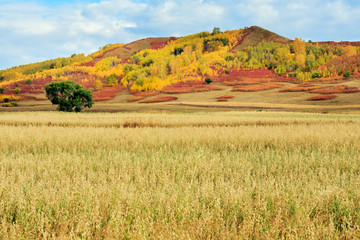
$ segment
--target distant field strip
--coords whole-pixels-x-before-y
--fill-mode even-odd
[[[52,112],[27,112],[23,113],[0,113],[0,239],[286,239],[353,239],[360,236],[360,115],[344,115],[293,113],[239,112],[180,114],[152,113],[91,113],[71,114]]]
[[[290,104],[268,103],[263,103],[241,102],[190,102],[184,103],[172,103],[175,104],[187,106],[211,107],[216,107],[237,108],[241,107],[252,108],[257,108],[262,109],[260,108],[273,109],[328,109],[360,109],[360,104],[342,105],[312,105]]]

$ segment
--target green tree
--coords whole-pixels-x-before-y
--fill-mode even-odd
[[[205,78],[205,83],[210,84],[212,82],[213,82],[211,78]]]
[[[316,60],[315,56],[312,52],[311,50],[308,55],[307,54],[305,62],[306,70],[309,71],[310,71],[315,68]]]
[[[215,35],[221,33],[221,32],[219,27],[214,27],[212,34],[213,35]]]
[[[4,88],[0,88],[0,93],[2,94],[4,92]]]
[[[92,98],[93,96],[90,90],[86,90],[80,85],[72,81],[62,81],[60,82],[53,82],[46,85],[45,88],[47,98],[53,103],[51,104],[59,105],[58,108],[59,111],[70,112],[79,112],[87,107],[91,109],[93,102]]]
[[[33,79],[28,79],[25,81],[27,85],[31,85],[33,81],[31,80]]]

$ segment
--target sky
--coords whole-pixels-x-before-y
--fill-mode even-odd
[[[256,25],[292,39],[299,36],[305,40],[320,41],[360,41],[360,0],[224,0],[220,1],[206,0],[78,0],[0,0],[0,69],[61,57],[66,57],[76,53],[90,54],[108,43],[126,43],[148,37],[173,36],[183,36],[204,31],[211,32],[214,27],[218,27],[222,30],[233,30]]]

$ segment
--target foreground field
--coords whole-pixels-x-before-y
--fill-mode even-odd
[[[329,115],[294,113],[239,112],[180,114],[125,114],[91,113],[76,114],[27,112],[29,113],[0,113],[0,120],[0,239],[7,239],[124,239],[132,238],[179,239],[269,238],[308,239],[357,238],[360,234],[360,115]]]

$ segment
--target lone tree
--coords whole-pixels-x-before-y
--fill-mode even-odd
[[[49,100],[54,104],[60,105],[58,107],[58,111],[71,112],[79,112],[86,107],[91,108],[93,103],[94,103],[92,99],[93,96],[90,90],[86,90],[80,85],[72,81],[63,81],[59,82],[48,83],[45,87],[46,95]]]

